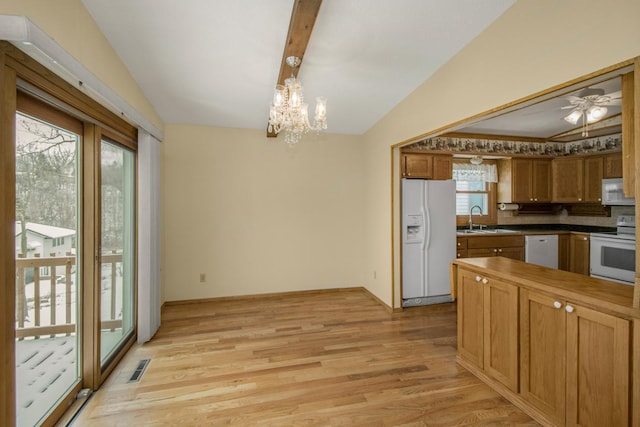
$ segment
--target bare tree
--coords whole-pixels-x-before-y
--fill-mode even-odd
[[[17,139],[16,144],[16,216],[21,225],[21,252],[27,254],[27,245],[26,226],[27,222],[38,222],[72,229],[76,229],[76,190],[77,136],[67,131],[20,114],[16,114]]]

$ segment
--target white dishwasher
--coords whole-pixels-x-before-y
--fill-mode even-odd
[[[553,268],[558,268],[558,235],[527,235],[525,238],[525,262]]]

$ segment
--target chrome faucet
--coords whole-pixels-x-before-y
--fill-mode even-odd
[[[475,208],[479,209],[481,217],[483,214],[484,216],[481,206],[477,205],[475,205],[471,207],[469,213],[469,229],[472,230],[473,230],[473,222],[472,217],[473,211]]]

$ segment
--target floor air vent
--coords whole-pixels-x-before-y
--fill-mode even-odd
[[[150,362],[150,359],[142,359],[144,360],[140,360],[135,370],[132,375],[128,381],[128,383],[134,382],[138,382],[142,376],[147,367]]]

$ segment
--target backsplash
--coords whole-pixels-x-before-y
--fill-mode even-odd
[[[618,215],[634,215],[635,211],[633,206],[611,206],[611,217],[569,216],[566,210],[562,210],[561,214],[557,215],[515,215],[510,211],[498,211],[497,221],[498,225],[543,224],[556,224],[579,225],[614,227],[616,226],[616,219]]]

